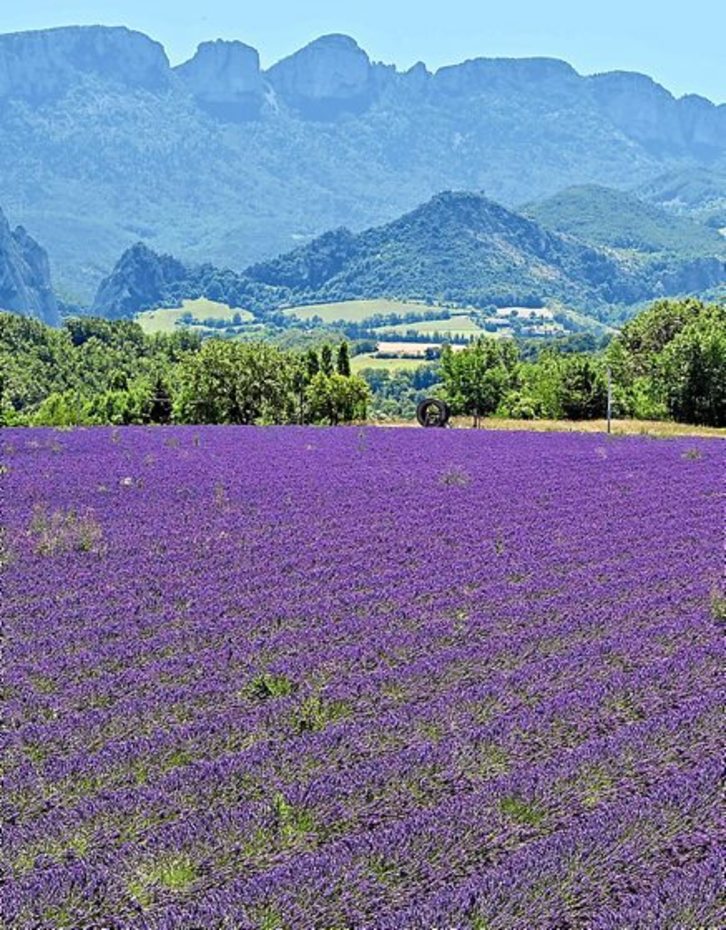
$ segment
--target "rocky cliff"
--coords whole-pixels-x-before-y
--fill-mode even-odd
[[[11,97],[39,100],[64,94],[88,76],[94,76],[127,88],[162,89],[169,81],[169,64],[163,47],[142,34],[122,27],[64,27],[45,31],[0,35],[0,98]]]
[[[726,105],[716,106],[704,98],[690,95],[677,100],[664,88],[647,76],[624,72],[614,72],[591,77],[588,80],[600,109],[619,128],[631,138],[661,153],[667,152],[710,151],[715,154],[726,146]]]
[[[415,87],[423,99],[443,93],[457,98],[519,91],[554,99],[570,96],[593,100],[596,108],[626,135],[647,145],[663,145],[686,150],[694,146],[722,153],[726,145],[726,105],[717,106],[696,94],[677,99],[646,75],[619,71],[582,78],[568,63],[552,59],[475,59],[441,69],[431,76],[421,63],[402,75],[395,67],[375,64],[350,36],[335,34],[322,37],[261,73],[258,51],[240,41],[202,42],[193,58],[172,70],[163,47],[143,34],[123,27],[89,26],[0,35],[0,98],[40,100],[62,95],[89,76],[130,89],[166,90],[176,82],[190,91],[201,104],[209,107],[256,106],[271,92],[305,118],[329,118],[350,111],[360,112],[373,105],[382,89],[396,94]]]
[[[51,325],[57,325],[59,321],[58,306],[52,290],[48,257],[39,244],[32,239],[21,226],[12,231],[4,214],[0,209],[0,310],[8,310],[37,318]]]
[[[542,58],[520,59],[489,59],[479,58],[439,69],[434,76],[433,89],[458,97],[493,93],[522,92],[544,96],[575,92],[583,80],[569,64],[555,59]]]
[[[188,270],[183,264],[170,256],[157,254],[142,243],[138,243],[126,251],[114,269],[112,274],[101,283],[93,308],[109,319],[115,319],[132,316],[138,309],[150,307],[167,296],[172,286],[188,277]]]
[[[255,49],[241,42],[219,40],[201,44],[192,59],[174,69],[178,77],[201,105],[214,115],[232,120],[236,118],[249,118],[258,114],[263,100],[264,86],[260,69],[259,54]]]
[[[372,75],[373,69],[368,56],[352,38],[342,35],[328,35],[318,39],[291,56],[281,61],[266,72],[266,78],[279,96],[304,116],[316,118],[333,117],[345,111],[361,111],[371,103],[374,87]]]

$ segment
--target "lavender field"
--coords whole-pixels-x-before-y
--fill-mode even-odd
[[[3,614],[5,637],[4,925],[14,929],[212,930],[470,928],[474,930],[650,930],[722,927],[718,813],[723,661],[723,443],[716,440],[616,439],[595,435],[356,429],[139,428],[70,431],[4,430],[2,444]]]

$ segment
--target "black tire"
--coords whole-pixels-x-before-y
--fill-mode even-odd
[[[450,411],[446,403],[436,398],[426,398],[419,403],[417,407],[416,415],[419,425],[425,428],[437,427],[440,428],[446,426],[450,417]]]

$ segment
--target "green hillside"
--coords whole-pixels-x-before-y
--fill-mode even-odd
[[[663,293],[688,293],[715,286],[725,278],[718,235],[696,227],[692,241],[707,242],[706,248],[686,253],[655,252],[630,248],[628,256],[620,257],[611,249],[549,229],[534,219],[509,210],[480,195],[464,192],[445,192],[392,223],[354,235],[343,229],[330,232],[309,244],[273,260],[250,267],[244,275],[259,286],[289,293],[290,302],[350,300],[386,296],[446,305],[548,306],[555,301],[595,316],[609,306],[633,304]]]
[[[626,284],[617,264],[601,252],[565,239],[479,195],[464,193],[444,193],[390,224],[353,235],[345,230],[333,231],[310,244],[278,258],[249,268],[245,276],[265,287],[292,290],[297,298],[312,297],[323,300],[363,299],[382,295],[437,304],[497,305],[543,305],[553,298],[594,307],[615,299],[618,284]]]
[[[687,258],[698,256],[726,255],[726,241],[717,231],[700,224],[686,216],[673,215],[650,203],[646,203],[630,193],[593,185],[586,185],[569,188],[549,198],[529,204],[522,209],[525,214],[547,228],[576,237],[584,241],[615,249],[645,253],[669,253]]]
[[[634,192],[640,198],[661,207],[669,213],[686,215],[715,229],[726,228],[726,166],[719,169],[700,167],[679,168],[662,174],[638,186]]]

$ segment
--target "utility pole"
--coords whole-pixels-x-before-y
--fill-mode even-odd
[[[612,402],[612,373],[611,368],[609,365],[607,368],[607,433],[611,435]]]

